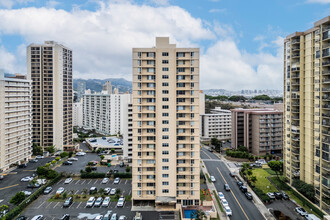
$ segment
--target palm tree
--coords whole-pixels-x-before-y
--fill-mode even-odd
[[[196,210],[194,211],[193,211],[191,215],[191,219],[200,220],[204,220],[202,219],[206,218],[206,215],[204,211],[200,210]]]

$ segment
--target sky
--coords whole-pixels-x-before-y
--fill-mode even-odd
[[[330,15],[330,0],[173,0],[0,0],[0,68],[10,73],[21,73],[26,74],[26,47],[31,43],[42,43],[48,40],[53,40],[73,49],[73,77],[86,79],[95,78],[103,79],[108,78],[124,78],[128,80],[132,80],[132,47],[150,47],[155,46],[155,36],[170,36],[170,43],[175,43],[179,47],[200,47],[200,89],[225,89],[230,90],[253,89],[283,89],[283,41],[286,36],[297,31],[303,31],[313,27],[314,22]]]

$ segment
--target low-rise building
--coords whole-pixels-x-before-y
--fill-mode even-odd
[[[231,141],[232,147],[236,149],[240,146],[246,146],[249,152],[255,155],[276,154],[281,154],[283,146],[283,111],[276,109],[231,109],[232,119],[232,128]]]
[[[216,138],[220,140],[230,140],[231,138],[231,111],[229,110],[224,110],[220,108],[222,107],[216,107],[215,109],[211,110],[211,113],[207,114],[201,114],[200,117],[200,134],[201,140],[209,140],[212,138]]]

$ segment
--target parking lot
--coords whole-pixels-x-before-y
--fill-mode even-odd
[[[63,208],[63,201],[51,201],[53,202],[48,201],[51,197],[55,195],[56,191],[59,187],[64,187],[66,191],[69,195],[71,190],[74,190],[74,194],[82,194],[84,188],[89,190],[91,187],[95,187],[99,190],[101,188],[115,188],[120,189],[123,196],[131,195],[131,180],[120,180],[119,184],[113,184],[113,180],[111,180],[106,184],[102,184],[102,179],[74,179],[70,184],[64,184],[65,178],[53,186],[53,191],[48,195],[42,195],[21,214],[30,218],[36,215],[40,214],[44,215],[48,219],[58,219],[61,215],[65,214],[69,214],[74,219],[93,219],[99,214],[103,215],[110,211],[119,215],[124,215],[130,219],[134,218],[135,212],[131,212],[131,202],[126,200],[122,208],[116,208],[117,202],[110,202],[109,207],[100,207],[86,208],[86,201],[81,201],[77,202],[75,201],[67,208]],[[92,195],[87,195],[87,200],[90,196]]]
[[[301,220],[305,219],[305,218],[299,215],[295,210],[296,206],[297,207],[292,201],[288,200],[276,200],[271,203],[267,205],[267,208],[280,211],[285,215],[289,217],[293,220]]]

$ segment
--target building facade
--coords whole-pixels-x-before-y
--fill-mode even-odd
[[[216,138],[223,141],[230,140],[231,140],[231,111],[229,110],[224,110],[220,108],[222,107],[216,107],[215,109],[211,110],[211,114],[200,114],[200,135],[202,140],[209,140],[212,138]]]
[[[327,17],[314,23],[314,27],[303,32],[296,32],[286,37],[284,44],[284,118],[285,125],[284,130],[284,171],[291,184],[295,177],[315,187],[315,197],[317,205],[323,210],[330,214],[330,198],[329,194],[330,182],[330,160],[329,156],[330,142],[330,17]]]
[[[125,129],[127,121],[128,113],[128,104],[131,103],[131,94],[108,94],[105,92],[101,93],[87,94],[83,95],[83,127],[90,129],[94,129],[98,132],[108,135],[114,135],[119,133],[122,134],[126,131]]]
[[[124,126],[123,131],[124,129],[123,136],[123,145],[124,143],[123,153],[124,159],[127,159],[130,163],[132,159],[132,147],[133,129],[133,116],[132,107],[132,103],[129,104],[128,105],[128,113],[127,122],[124,121]]]
[[[9,77],[5,76],[4,72],[0,70],[0,173],[4,172],[14,165],[25,163],[31,158],[32,152],[32,114],[31,81],[27,80],[21,76],[17,76]]]
[[[276,154],[280,155],[282,153],[283,143],[283,113],[282,111],[266,109],[231,109],[231,119],[232,123],[231,125],[232,129],[231,138],[231,143],[232,147],[236,149],[240,146],[246,146],[249,152],[255,155]]]
[[[77,83],[77,102],[81,102],[82,97],[85,93],[86,87],[86,82],[82,81],[81,81]]]
[[[72,51],[66,47],[53,41],[47,41],[43,44],[32,44],[27,47],[27,65],[28,79],[32,80],[32,123],[33,133],[32,131],[33,141],[35,144],[43,147],[52,146],[52,145],[61,150],[64,145],[72,145],[73,126],[72,115],[73,94],[72,81]]]
[[[132,195],[133,205],[137,205],[142,201],[148,201],[158,209],[167,208],[176,208],[176,204],[189,205],[199,205],[200,195],[200,184],[199,175],[200,171],[199,120],[199,48],[176,48],[176,44],[169,44],[169,37],[156,37],[156,47],[150,48],[133,48],[133,126]]]
[[[73,103],[73,126],[75,126],[82,127],[83,125],[83,106],[81,102],[75,102],[77,103]]]

